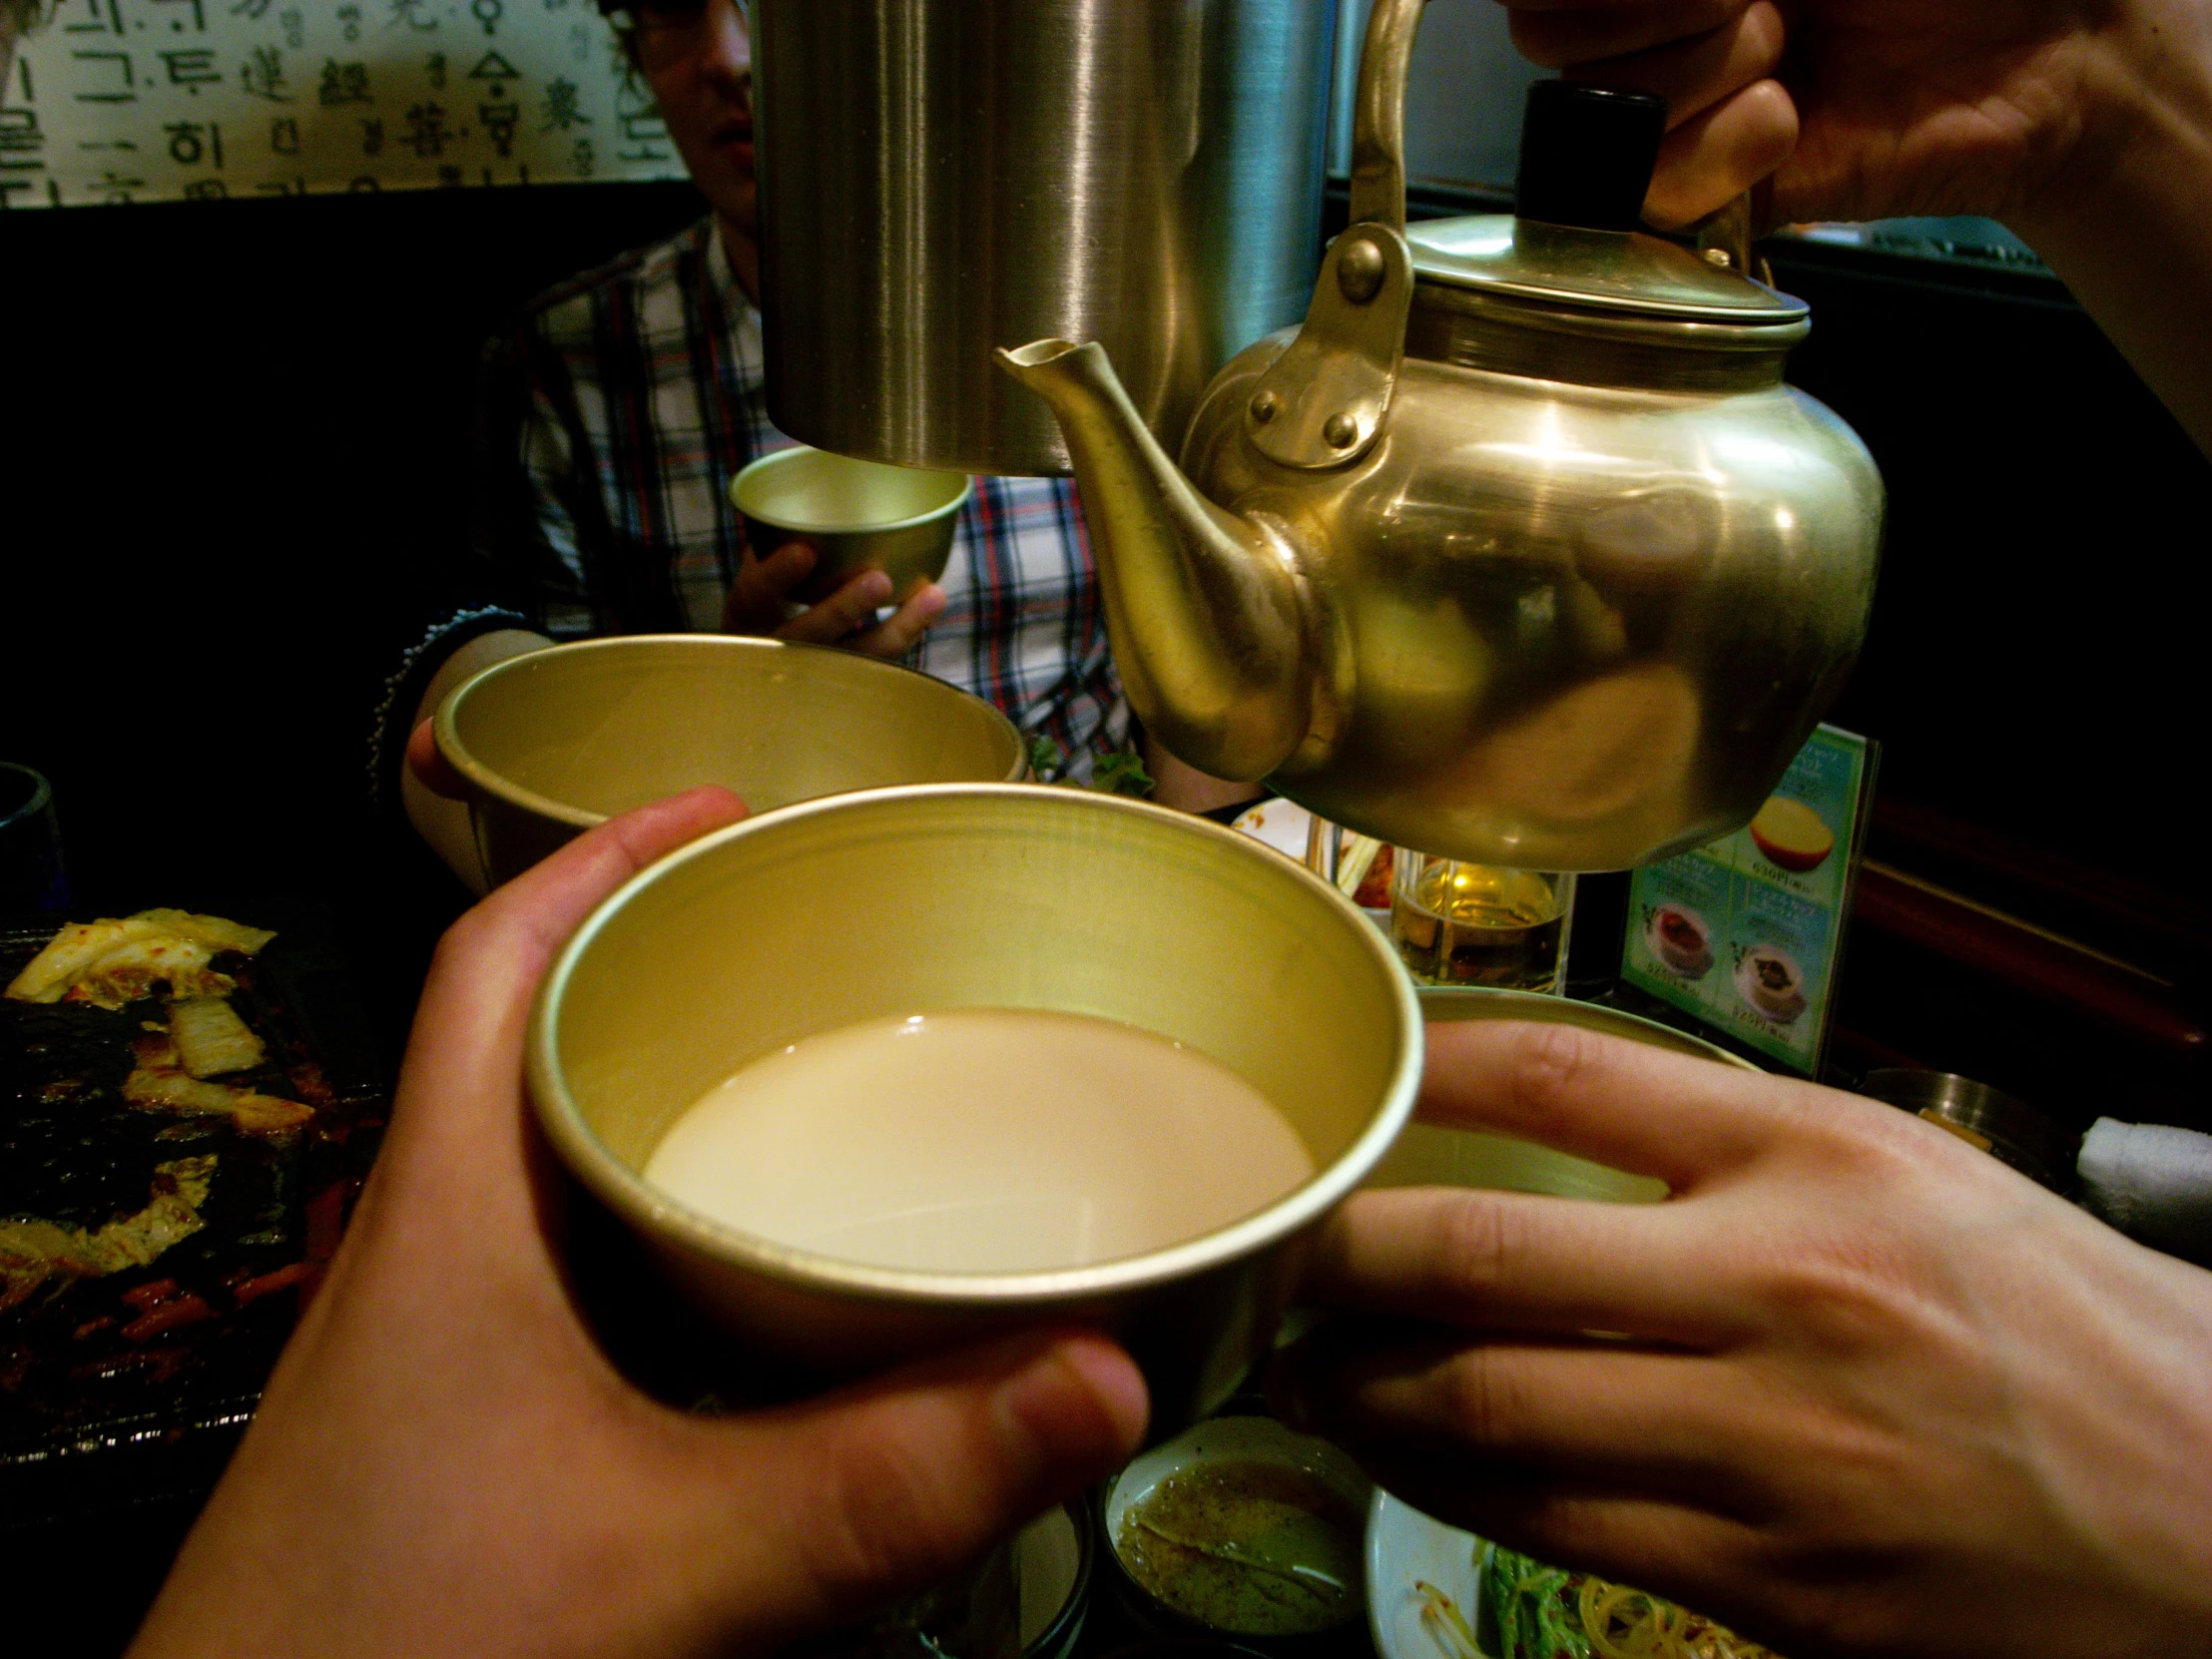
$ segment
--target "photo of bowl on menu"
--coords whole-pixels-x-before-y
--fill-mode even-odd
[[[1669,970],[1690,981],[1702,978],[1714,965],[1710,929],[1702,916],[1695,910],[1678,903],[1666,903],[1651,911],[1645,927],[1646,940],[1653,955]]]
[[[1790,955],[1776,947],[1760,944],[1743,950],[1734,976],[1738,993],[1758,1015],[1784,1026],[1798,1019],[1807,1010],[1803,971]]]

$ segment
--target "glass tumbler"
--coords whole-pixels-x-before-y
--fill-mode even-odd
[[[0,922],[21,925],[44,924],[61,918],[70,906],[71,894],[51,789],[45,777],[28,767],[0,761]]]
[[[1542,872],[1465,862],[1400,847],[1395,850],[1391,890],[1390,933],[1401,960],[1413,978],[1426,984],[1479,986],[1562,994],[1575,882],[1574,873]]]

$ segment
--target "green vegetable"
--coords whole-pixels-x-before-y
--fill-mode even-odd
[[[1775,1659],[1771,1652],[1672,1602],[1583,1573],[1554,1568],[1494,1546],[1484,1569],[1483,1606],[1485,1627],[1494,1613],[1499,1659]]]
[[[1125,752],[1102,756],[1097,761],[1088,787],[1095,791],[1139,798],[1149,797],[1155,786],[1138,754]],[[1076,781],[1068,776],[1069,759],[1065,750],[1053,738],[1034,732],[1025,738],[1030,768],[1040,782],[1075,787]]]
[[[1582,1628],[1573,1592],[1576,1576],[1561,1569],[1548,1567],[1503,1548],[1493,1547],[1486,1565],[1482,1597],[1487,1609],[1495,1611],[1500,1659],[1590,1659],[1590,1642]]]
[[[1124,752],[1101,757],[1095,765],[1091,787],[1095,791],[1142,798],[1151,794],[1155,786],[1154,780],[1149,776],[1140,757],[1133,753]]]
[[[1039,782],[1050,783],[1059,781],[1066,770],[1067,760],[1066,751],[1053,739],[1039,732],[1027,735],[1026,743],[1029,765]]]

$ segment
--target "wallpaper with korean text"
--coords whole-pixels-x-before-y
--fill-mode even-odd
[[[16,208],[682,176],[682,168],[645,89],[592,0],[49,0],[20,44],[0,102],[0,202]]]

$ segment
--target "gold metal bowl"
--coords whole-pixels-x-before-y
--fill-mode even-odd
[[[932,786],[875,792],[811,803],[707,836],[641,873],[584,922],[544,980],[531,1020],[527,1075],[539,1119],[564,1164],[642,1239],[684,1297],[711,1321],[777,1357],[835,1372],[869,1367],[1004,1327],[1072,1321],[1108,1330],[1129,1348],[1151,1384],[1156,1432],[1168,1432],[1219,1404],[1268,1346],[1295,1282],[1309,1232],[1384,1154],[1409,1115],[1422,1061],[1418,1006],[1383,937],[1340,894],[1285,857],[1223,828],[1148,805],[1059,788]],[[1226,1228],[1149,1254],[1059,1271],[959,1275],[871,1267],[815,1255],[720,1225],[660,1194],[639,1173],[675,1118],[744,1064],[802,1038],[872,1018],[971,1007],[1037,1008],[1109,1017],[1194,1046],[1241,1074],[1287,1115],[1313,1152],[1319,1173],[1271,1206]]]
[[[748,464],[731,483],[731,502],[746,519],[748,543],[763,558],[795,539],[806,538],[818,547],[817,565],[790,596],[802,604],[818,603],[864,569],[880,570],[891,578],[894,601],[901,601],[924,583],[940,579],[946,567],[958,513],[972,493],[972,480],[965,474],[893,466],[802,446],[778,451]]]
[[[839,650],[721,635],[625,636],[582,642],[508,659],[462,684],[441,705],[434,720],[437,747],[467,784],[478,852],[493,883],[503,882],[604,819],[697,786],[717,783],[738,792],[756,815],[798,802],[850,791],[924,783],[1017,781],[1028,774],[1021,735],[1001,713],[976,697],[922,674]]]

